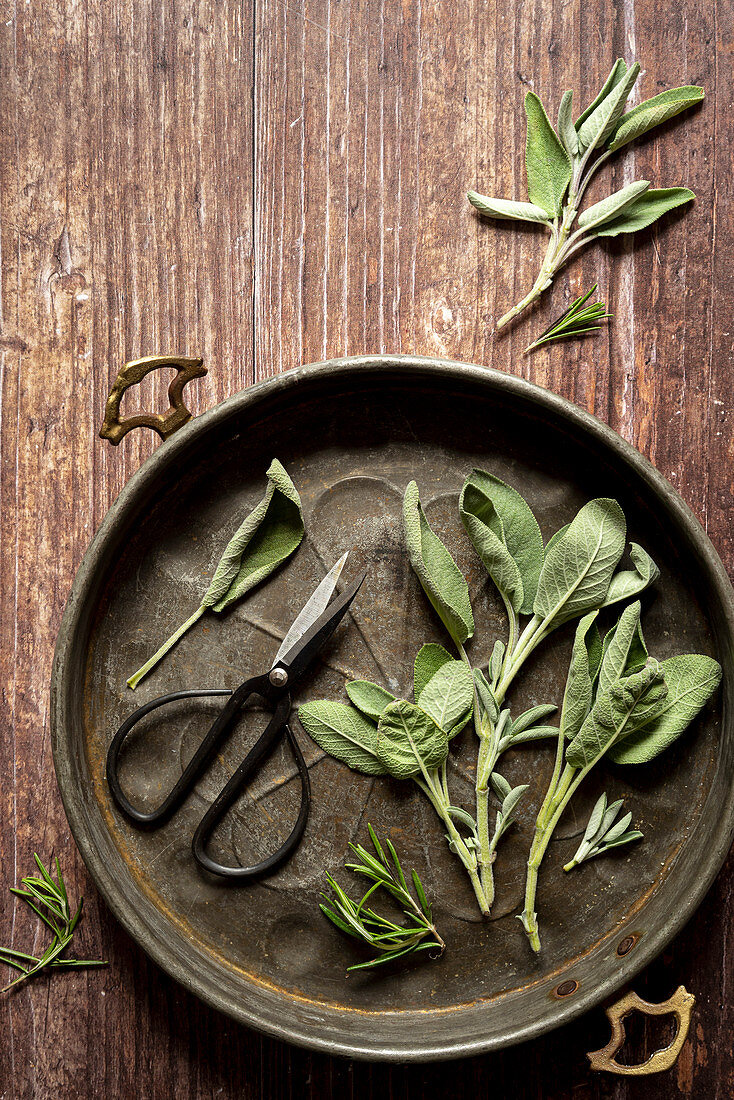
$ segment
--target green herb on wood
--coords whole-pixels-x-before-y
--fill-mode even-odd
[[[606,312],[606,306],[601,302],[596,302],[586,306],[586,302],[597,289],[597,283],[590,290],[576,299],[566,311],[562,314],[533,342],[526,349],[526,354],[544,345],[561,340],[577,338],[596,332],[601,328],[600,322],[610,319],[613,315]]]
[[[432,911],[419,876],[415,870],[410,871],[415,898],[411,892],[395,849],[388,838],[381,844],[372,827],[367,825],[374,848],[375,856],[359,844],[350,843],[350,848],[359,862],[346,864],[347,869],[373,882],[359,902],[354,902],[330,875],[326,876],[334,896],[322,894],[321,910],[330,921],[343,932],[373,949],[377,954],[369,960],[349,967],[348,971],[370,969],[421,951],[434,952],[428,957],[436,957],[444,952],[445,944],[433,922]],[[398,903],[405,920],[400,923],[368,907],[367,903],[381,888]]]
[[[609,805],[606,793],[599,798],[593,809],[581,842],[573,858],[562,868],[567,872],[582,863],[633,841],[643,839],[643,833],[636,829],[629,829],[632,819],[632,813],[628,812],[617,820],[617,816],[623,805],[622,798]]]
[[[77,959],[62,954],[72,941],[74,933],[82,914],[83,898],[73,913],[58,861],[56,858],[56,881],[43,864],[38,855],[34,853],[34,858],[41,876],[27,876],[21,880],[21,886],[11,888],[12,893],[23,899],[52,932],[52,938],[42,955],[36,956],[7,947],[0,947],[0,961],[21,973],[0,991],[4,992],[46,969],[93,967],[107,965],[106,961]]]
[[[524,101],[527,120],[526,164],[529,203],[490,198],[471,190],[467,196],[474,207],[488,217],[544,224],[550,231],[550,239],[537,279],[528,294],[496,323],[499,330],[541,296],[550,285],[556,273],[575,253],[596,238],[612,237],[646,228],[667,212],[689,202],[696,196],[685,187],[651,189],[648,181],[635,181],[579,213],[584,193],[594,173],[620,148],[704,99],[703,89],[693,85],[668,90],[626,112],[624,107],[641,70],[638,62],[629,67],[619,58],[600,93],[574,123],[572,116],[572,91],[565,92],[560,104],[557,125],[554,129],[537,94],[530,92]]]
[[[273,460],[267,472],[268,484],[262,500],[246,518],[230,540],[220,560],[210,584],[198,608],[126,683],[134,690],[140,682],[208,609],[219,613],[241,598],[287,560],[300,544],[304,533],[304,526],[300,497],[285,469],[278,460]]]

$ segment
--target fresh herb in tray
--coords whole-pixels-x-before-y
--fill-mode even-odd
[[[324,750],[366,775],[413,779],[430,801],[443,823],[449,845],[466,869],[482,913],[487,915],[494,899],[493,866],[500,840],[511,825],[528,785],[511,786],[497,769],[506,749],[550,737],[557,738],[556,762],[548,793],[539,814],[529,859],[526,903],[522,920],[534,950],[539,948],[535,900],[539,867],[557,822],[578,786],[604,754],[621,765],[651,760],[682,733],[714,691],[722,674],[717,662],[703,655],[683,655],[659,662],[648,657],[640,625],[640,602],[629,603],[602,643],[596,619],[605,608],[634,599],[659,577],[658,568],[643,548],[630,542],[629,565],[619,568],[626,544],[626,522],[620,505],[610,497],[591,500],[545,544],[534,515],[520,493],[490,473],[475,469],[465,482],[459,498],[459,512],[466,531],[505,604],[508,636],[481,647],[490,660],[481,668],[466,650],[475,628],[467,583],[447,548],[427,523],[415,481],[408,484],[404,499],[404,531],[411,564],[456,650],[456,658],[436,642],[422,646],[414,663],[414,702],[397,699],[382,686],[358,680],[346,684],[350,705],[323,700],[304,704],[298,712],[305,729]],[[505,698],[528,658],[555,630],[573,620],[579,620],[558,727],[545,724],[556,704],[539,704],[513,719]],[[449,743],[472,719],[477,742],[474,814],[451,799],[448,773]],[[627,835],[628,818],[619,834],[603,814],[604,830],[594,827],[589,856]],[[489,801],[492,791],[500,804],[492,826]]]
[[[445,945],[433,922],[431,908],[417,872],[413,869],[411,875],[415,897],[411,893],[395,849],[388,838],[383,843],[389,854],[389,858],[370,824],[367,828],[375,850],[375,857],[361,845],[350,843],[349,847],[360,862],[346,864],[346,868],[373,882],[359,902],[353,901],[328,873],[327,878],[334,895],[322,894],[323,901],[320,907],[325,916],[340,930],[374,949],[377,953],[371,960],[348,967],[349,971],[369,969],[423,951],[434,952],[430,957],[442,955]],[[399,905],[408,923],[399,923],[367,906],[368,902],[379,889],[385,890]]]
[[[87,960],[68,957],[62,954],[71,942],[82,913],[83,898],[73,913],[61,872],[58,859],[56,859],[56,881],[51,875],[35,852],[34,857],[41,876],[27,876],[21,880],[21,887],[12,887],[11,892],[23,899],[52,932],[52,939],[40,957],[6,947],[0,947],[0,961],[21,973],[0,991],[4,992],[16,986],[46,968],[73,968],[105,966],[107,962],[99,960]]]
[[[143,666],[128,679],[128,686],[134,690],[141,681],[208,609],[220,613],[243,596],[285,562],[301,543],[304,527],[300,497],[285,469],[278,460],[273,460],[267,472],[268,484],[262,500],[246,518],[228,543],[200,605]]]
[[[572,118],[572,91],[566,91],[562,98],[555,131],[538,96],[532,91],[524,98],[527,121],[526,165],[529,203],[493,198],[470,191],[467,198],[478,211],[492,218],[524,221],[547,226],[551,236],[537,279],[528,294],[497,322],[498,330],[533,303],[551,285],[554,275],[574,254],[596,238],[609,238],[646,228],[668,212],[694,199],[694,193],[685,187],[652,189],[646,180],[631,183],[578,213],[587,185],[600,166],[625,145],[704,99],[703,88],[691,85],[668,90],[625,112],[624,107],[641,70],[638,62],[629,67],[619,58],[599,94],[574,122]]]

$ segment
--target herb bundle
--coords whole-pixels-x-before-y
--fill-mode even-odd
[[[0,993],[8,990],[47,968],[73,968],[105,966],[107,962],[99,960],[86,960],[67,957],[62,954],[71,942],[82,913],[83,898],[76,911],[72,912],[58,860],[56,859],[56,881],[51,875],[35,852],[34,857],[41,876],[27,876],[21,880],[21,887],[12,887],[10,892],[22,898],[52,932],[52,939],[40,957],[6,947],[0,947],[0,960],[21,973],[3,988]]]
[[[556,825],[578,786],[604,755],[623,765],[650,760],[682,734],[716,688],[722,671],[712,658],[691,654],[658,661],[648,656],[641,628],[639,595],[660,575],[656,565],[640,545],[629,543],[629,565],[620,565],[627,543],[625,515],[617,502],[609,497],[592,500],[545,543],[529,505],[516,490],[490,473],[475,468],[462,487],[458,506],[464,528],[502,599],[507,617],[507,636],[485,646],[487,665],[473,663],[466,647],[476,630],[466,581],[447,548],[427,523],[415,481],[406,488],[403,513],[406,546],[414,572],[455,647],[456,656],[433,641],[420,648],[414,664],[414,701],[398,700],[381,685],[355,680],[346,685],[350,704],[321,700],[305,704],[298,710],[303,727],[324,750],[363,774],[413,780],[430,801],[443,824],[448,843],[468,873],[481,912],[487,915],[494,900],[493,866],[500,841],[512,823],[528,785],[511,786],[498,769],[503,754],[509,747],[553,737],[557,743],[554,771],[537,822],[529,858],[525,909],[521,918],[534,950],[539,949],[535,896],[540,865]],[[550,701],[513,718],[505,698],[530,655],[559,627],[579,619],[558,727],[546,723],[557,707]],[[450,742],[471,720],[477,743],[474,813],[456,804],[450,794],[447,766]],[[641,835],[629,830],[630,815],[615,824],[618,805],[605,806],[596,808],[581,847],[568,867]],[[602,641],[596,622],[603,609],[632,600]],[[492,792],[500,804],[492,824],[490,802]]]
[[[320,907],[325,916],[340,930],[361,942],[372,947],[377,953],[371,960],[348,967],[348,971],[370,969],[421,951],[435,951],[434,957],[443,953],[445,944],[433,923],[431,908],[417,872],[411,868],[411,876],[416,898],[411,893],[395,849],[389,839],[385,839],[384,844],[390,854],[388,858],[372,827],[368,823],[368,829],[375,851],[374,856],[361,845],[350,843],[349,847],[360,862],[346,864],[346,868],[373,882],[359,902],[354,903],[330,875],[326,876],[333,891],[333,897],[323,893]],[[408,923],[400,924],[366,905],[379,888],[395,899]]]
[[[588,184],[598,168],[622,147],[702,100],[705,94],[699,86],[685,86],[668,90],[625,112],[625,105],[641,70],[637,61],[630,68],[619,58],[599,94],[574,122],[572,116],[572,91],[566,91],[561,99],[555,131],[538,96],[533,91],[524,98],[527,121],[526,164],[529,202],[492,198],[470,191],[467,198],[477,210],[488,217],[536,223],[548,227],[551,236],[536,280],[529,293],[496,323],[499,330],[541,296],[562,266],[585,245],[598,238],[609,238],[646,228],[668,212],[694,199],[693,192],[683,187],[652,189],[646,180],[631,183],[578,213]]]
[[[287,560],[300,544],[304,533],[304,527],[300,497],[282,464],[274,458],[267,472],[268,484],[263,498],[237,529],[224,551],[200,605],[143,666],[128,679],[127,684],[133,690],[208,609],[219,613],[241,598]]]

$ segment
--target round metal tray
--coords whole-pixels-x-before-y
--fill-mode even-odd
[[[59,784],[74,836],[103,896],[131,935],[166,971],[214,1006],[245,1023],[299,1044],[349,1056],[406,1061],[447,1058],[490,1050],[540,1034],[577,1016],[619,989],[674,936],[701,900],[730,847],[734,822],[733,591],[714,549],[686,505],[649,463],[606,426],[561,399],[521,380],[475,366],[407,357],[363,357],[307,367],[256,385],[189,423],[156,451],[124,489],[100,528],[77,574],[60,632],[52,684],[53,749]],[[469,580],[477,625],[472,651],[477,664],[487,660],[495,635],[506,632],[500,604],[459,524],[456,503],[462,481],[474,464],[495,472],[526,495],[547,538],[590,496],[614,495],[625,509],[630,537],[644,545],[661,567],[662,578],[645,600],[645,635],[655,656],[697,650],[715,655],[725,667],[722,689],[685,737],[656,763],[639,768],[600,767],[568,813],[542,871],[539,896],[544,951],[533,958],[517,920],[530,832],[552,765],[552,746],[527,746],[505,756],[503,771],[511,782],[531,782],[518,825],[501,848],[497,866],[497,903],[489,923],[478,920],[470,888],[447,850],[439,821],[412,784],[359,776],[323,754],[297,729],[311,768],[314,806],[303,844],[290,863],[262,884],[235,888],[200,873],[190,855],[190,837],[203,811],[262,726],[262,715],[248,717],[180,813],[158,831],[139,831],[117,813],[104,780],[104,758],[113,731],[133,707],[160,693],[187,687],[231,686],[268,666],[281,636],[308,592],[343,549],[353,548],[348,574],[370,570],[353,613],[298,698],[342,697],[346,675],[382,680],[400,694],[409,693],[413,652],[426,640],[446,641],[408,565],[400,525],[401,493],[415,477],[430,521],[452,550]],[[326,869],[338,874],[350,839],[365,836],[367,821],[391,839],[423,878],[448,949],[441,959],[384,972],[344,975],[360,950],[325,922],[316,905]],[[308,535],[291,563],[227,614],[203,618],[133,696],[124,679],[197,605],[207,577],[238,519],[259,497],[271,457],[284,461],[302,495]],[[286,753],[275,757],[217,835],[222,856],[243,861],[273,849],[294,815],[299,791]],[[136,799],[154,801],[176,778],[218,704],[214,702],[149,723],[125,755],[123,779]],[[591,804],[603,789],[626,800],[645,842],[565,876],[561,871]],[[511,700],[513,708],[561,698],[573,627],[566,627],[527,668]],[[468,732],[452,752],[451,783],[457,800],[471,806],[473,746]]]

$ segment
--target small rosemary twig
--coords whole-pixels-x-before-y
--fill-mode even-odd
[[[63,952],[71,942],[82,912],[83,898],[73,915],[57,857],[55,862],[57,875],[56,882],[44,866],[38,855],[33,854],[41,875],[24,877],[20,885],[26,889],[11,886],[11,892],[24,899],[27,904],[48,927],[53,934],[53,938],[39,958],[13,949],[0,947],[0,960],[21,973],[0,991],[4,992],[24,981],[45,968],[72,968],[107,965],[106,961],[77,959],[63,956]]]
[[[373,959],[349,967],[348,971],[372,968],[418,951],[435,949],[440,956],[446,946],[433,923],[431,908],[416,870],[410,870],[417,902],[408,888],[405,876],[394,847],[388,838],[383,842],[389,854],[388,858],[371,825],[367,826],[376,854],[376,858],[361,845],[350,843],[349,847],[360,862],[347,864],[345,868],[372,880],[372,884],[359,902],[354,902],[330,875],[326,876],[335,896],[321,895],[324,900],[320,905],[322,912],[340,930],[375,949],[378,953]],[[368,901],[379,888],[383,888],[398,902],[408,923],[400,924],[366,906]]]
[[[598,322],[610,319],[613,315],[607,312],[604,302],[596,302],[589,305],[585,304],[598,287],[595,283],[588,292],[576,299],[566,311],[553,321],[549,327],[532,343],[525,350],[525,355],[545,344],[556,341],[584,336],[599,330],[601,326]]]

